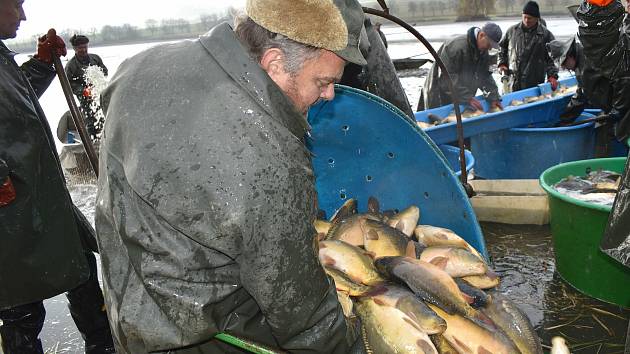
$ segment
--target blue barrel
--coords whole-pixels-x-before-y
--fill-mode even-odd
[[[460,149],[457,147],[449,145],[439,145],[438,147],[448,162],[451,169],[455,172],[456,176],[461,176],[460,155]],[[475,161],[474,156],[469,150],[465,150],[466,168],[467,172],[470,172],[473,167],[474,169]]]
[[[549,122],[530,128],[514,128],[491,133],[480,134],[470,138],[471,149],[476,158],[475,167],[475,175],[487,179],[537,179],[543,171],[550,167],[566,162],[589,159],[594,157],[596,140],[593,122],[570,127],[545,128],[553,123]],[[584,113],[579,119],[593,118],[592,114]]]
[[[440,149],[418,127],[414,121],[392,105],[378,97],[363,91],[339,85],[335,89],[335,100],[318,103],[309,112],[309,122],[313,129],[306,142],[313,155],[313,166],[316,177],[319,207],[329,216],[349,198],[355,198],[358,202],[360,212],[366,211],[368,198],[374,195],[379,201],[382,209],[401,210],[411,205],[417,205],[421,211],[420,223],[449,228],[459,234],[482,254],[487,255],[484,239],[474,212],[463,188]]]

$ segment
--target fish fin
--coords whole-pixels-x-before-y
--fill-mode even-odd
[[[317,219],[322,220],[327,220],[326,216],[326,212],[324,210],[320,209],[318,209],[317,215]]]
[[[474,353],[474,351],[469,346],[458,339],[459,338],[453,337],[454,343],[450,343],[452,344],[456,347],[457,351],[461,353]]]
[[[369,257],[374,260],[375,258],[376,260],[376,253],[368,251],[365,251],[364,254],[365,254]]]
[[[374,297],[371,299],[375,302],[374,303],[380,306],[385,306],[387,305],[386,302],[383,301],[378,298]]]
[[[383,216],[389,219],[396,215],[395,211],[394,211],[390,209],[391,210],[386,210],[382,212]]]
[[[403,318],[403,321],[407,323],[413,327],[417,330],[421,332],[425,332],[424,331],[416,322],[416,321],[412,319],[406,314],[405,315]]]
[[[405,225],[404,221],[402,220],[400,220],[395,226],[396,229],[404,233]]]
[[[335,259],[329,256],[323,256],[322,262],[324,266],[334,266],[336,263]]]
[[[330,221],[334,223],[342,219],[350,216],[354,214],[356,214],[357,210],[356,200],[352,198],[351,198],[344,203],[335,213],[332,217]]]
[[[428,262],[434,265],[443,270],[446,269],[448,262],[448,258],[444,257],[436,257],[430,260],[432,261]]]
[[[368,200],[368,212],[378,214],[380,209],[379,201],[374,196],[370,196]]]
[[[435,237],[441,240],[448,240],[448,237],[445,232],[441,231],[440,231],[435,234]]]
[[[432,344],[432,343],[425,341],[427,340],[418,339],[416,343],[419,348],[420,348],[421,352],[421,353],[430,354],[436,354],[438,353],[436,349]]]
[[[417,253],[415,244],[413,241],[409,241],[406,248],[405,255],[408,257],[417,259],[418,258],[419,258]]]
[[[475,298],[461,291],[460,292],[467,303],[471,305],[475,302]]]
[[[493,354],[493,353],[484,347],[483,346],[479,346],[478,349],[477,353],[480,354]]]
[[[367,232],[366,237],[367,240],[378,240],[379,238],[378,232],[376,232],[376,231],[372,229]]]

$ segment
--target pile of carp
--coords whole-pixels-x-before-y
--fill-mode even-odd
[[[315,224],[318,234],[319,259],[326,272],[333,278],[345,315],[352,323],[360,322],[365,347],[369,353],[438,353],[517,354],[542,353],[541,344],[529,321],[516,305],[494,289],[499,283],[499,277],[492,272],[481,255],[463,239],[450,230],[427,225],[418,225],[420,210],[414,205],[398,213],[391,211],[380,212],[377,199],[369,198],[367,213],[357,213],[356,200],[350,199],[337,211],[330,221],[316,220]]]
[[[512,99],[507,106],[513,106],[515,107],[545,100],[555,97],[559,95],[564,95],[576,92],[578,86],[567,86],[561,85],[557,90],[550,93],[537,96],[527,96],[521,99]],[[457,122],[454,110],[446,117],[441,117],[432,113],[428,114],[428,122],[424,122],[418,121],[417,124],[422,130],[430,127],[437,126],[449,123],[453,123]],[[501,112],[502,108],[495,107],[487,111],[466,109],[461,113],[462,119],[472,118],[491,113]]]
[[[600,169],[595,171],[587,171],[586,176],[568,176],[553,186],[555,190],[574,199],[589,203],[605,206],[612,206],[621,183],[621,175],[615,172]]]

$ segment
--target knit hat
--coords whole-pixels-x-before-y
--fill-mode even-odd
[[[315,47],[333,51],[343,50],[348,44],[348,29],[340,11],[331,0],[246,0],[246,13],[255,23],[272,32],[281,34],[297,42]]]
[[[73,47],[75,47],[83,44],[87,44],[89,41],[88,37],[87,37],[83,35],[79,35],[75,34],[70,38],[70,42]]]
[[[523,9],[523,14],[529,15],[538,18],[540,18],[540,14],[539,5],[534,1],[528,1],[525,5]]]

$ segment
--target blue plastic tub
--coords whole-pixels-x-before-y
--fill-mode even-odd
[[[448,145],[440,145],[439,148],[448,162],[450,167],[454,172],[456,176],[460,176],[461,174],[460,157],[459,148],[454,146]],[[470,172],[473,167],[474,169],[475,161],[474,156],[469,150],[465,150],[466,168],[467,172]]]
[[[551,121],[532,128],[514,128],[491,133],[480,134],[470,138],[471,148],[476,157],[475,172],[477,176],[488,179],[537,179],[544,170],[561,163],[593,158],[595,150],[595,131],[593,122],[571,127],[544,128],[553,124]],[[593,117],[593,114],[585,113],[578,119],[585,119]]]
[[[329,216],[349,198],[357,199],[360,211],[366,211],[368,197],[373,196],[379,200],[382,209],[402,209],[414,204],[421,209],[421,223],[450,228],[465,239],[482,254],[487,255],[484,239],[474,212],[464,190],[444,155],[425,133],[420,130],[415,122],[395,107],[380,98],[363,91],[339,85],[335,88],[336,98],[332,101],[319,103],[309,111],[309,122],[312,127],[311,135],[307,139],[308,146],[312,153],[319,207]]]
[[[476,117],[463,120],[464,134],[465,138],[474,136],[478,134],[498,131],[510,128],[525,126],[548,121],[560,115],[566,107],[573,93],[568,93],[541,101],[515,106],[509,104],[514,100],[522,100],[528,97],[538,96],[551,92],[551,87],[548,82],[535,87],[507,94],[502,97],[502,103],[505,108],[502,112],[489,113]],[[457,140],[456,126],[455,122],[431,127],[424,130],[436,144],[444,144],[453,142]],[[428,115],[432,114],[442,118],[448,116],[453,110],[453,104],[414,113],[415,119],[421,122],[429,122]],[[568,86],[578,85],[575,77],[571,77],[560,81],[561,85]],[[489,108],[489,104],[483,97],[477,96],[486,112]],[[462,112],[465,107],[461,106]]]

